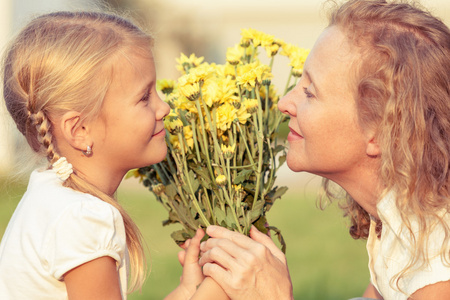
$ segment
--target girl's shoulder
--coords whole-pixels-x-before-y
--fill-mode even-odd
[[[22,201],[24,205],[33,207],[39,211],[45,212],[51,214],[59,214],[63,211],[76,209],[85,210],[93,209],[94,211],[103,210],[110,210],[116,215],[120,216],[119,211],[113,206],[90,194],[77,191],[67,187],[63,186],[62,181],[58,178],[53,170],[36,170],[31,173],[27,190],[23,197]]]

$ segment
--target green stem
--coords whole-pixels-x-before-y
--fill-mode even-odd
[[[253,167],[255,163],[254,163],[251,151],[250,150],[248,147],[248,144],[245,136],[245,132],[242,129],[239,123],[237,123],[237,125],[239,129],[242,134],[240,136],[243,138],[244,142],[249,158],[251,164]]]
[[[192,118],[191,123],[192,130],[193,134],[193,138],[195,150],[198,162],[200,163],[201,161],[200,153],[198,143],[197,136],[196,125],[195,118]]]
[[[221,190],[225,196],[228,206],[229,206],[236,223],[238,229],[240,233],[243,233],[242,229],[240,225],[240,223],[235,211],[235,207],[232,202],[227,193],[225,192],[223,187],[222,186]]]
[[[209,153],[207,138],[206,131],[203,118],[199,100],[197,98],[196,103],[196,105],[198,113],[201,126],[202,133],[203,139],[203,150],[206,157],[206,162],[210,173],[211,179],[215,179],[214,173],[212,169]]]
[[[195,192],[193,189],[192,184],[190,180],[189,174],[189,170],[187,166],[187,163],[184,151],[180,151],[182,152],[182,156],[184,169],[184,176],[186,179],[187,183],[191,193],[190,195],[193,203],[196,210],[203,222],[205,226],[210,226],[210,224],[206,217],[204,216],[203,211],[202,211],[196,198]],[[178,133],[178,137],[180,141],[181,145],[181,148],[184,149],[184,145],[183,140],[181,136],[181,133]]]
[[[291,71],[290,71],[289,75],[284,91],[283,96],[286,95],[287,91],[289,87],[290,82],[292,75],[292,71],[293,67],[291,67]]]
[[[258,169],[256,173],[257,180],[256,181],[255,193],[252,208],[256,203],[259,195],[259,191],[261,184],[261,175],[263,160],[263,138],[264,140],[263,131],[263,116],[261,104],[261,101],[259,93],[255,93],[258,100],[258,120],[259,124],[257,133],[258,155]],[[256,84],[255,90],[259,91],[259,84]],[[264,197],[262,190],[261,192],[261,196]]]

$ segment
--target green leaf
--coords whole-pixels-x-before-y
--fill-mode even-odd
[[[218,224],[221,224],[224,220],[225,222],[226,216],[226,215],[224,211],[220,209],[221,208],[217,206],[212,210],[214,210],[214,214],[215,214]]]
[[[176,186],[174,183],[172,183],[166,186],[165,187],[165,192],[168,197],[173,199],[178,194]]]
[[[235,184],[239,184],[249,179],[249,178],[253,172],[253,170],[251,169],[245,169],[241,171],[240,171],[235,178],[233,183]]]
[[[260,200],[256,202],[252,208],[251,213],[251,217],[252,223],[255,219],[256,221],[259,217],[264,215],[264,210],[263,210],[265,202],[261,200]]]
[[[183,230],[177,230],[179,231],[174,231],[171,235],[171,236],[178,245],[182,245],[186,240],[191,238],[194,236]]]
[[[227,213],[225,221],[227,225],[228,229],[237,229],[238,224],[235,223],[235,218],[234,220],[233,214],[230,207],[228,206],[226,210],[227,210]]]

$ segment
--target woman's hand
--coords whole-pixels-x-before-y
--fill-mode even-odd
[[[201,268],[199,264],[200,242],[204,235],[204,231],[202,229],[198,229],[195,236],[191,239],[186,242],[181,248],[186,249],[178,253],[178,258],[183,268],[182,276],[180,280],[180,285],[165,298],[166,300],[177,299],[190,299],[196,291],[198,286],[200,285],[204,278]]]
[[[260,232],[253,226],[250,231],[250,238],[236,232],[230,231],[222,227],[216,226],[211,226],[207,228],[207,233],[211,238],[201,244],[201,250],[203,254],[199,262],[203,269],[204,274],[213,278],[225,291],[231,299],[293,299],[293,293],[292,286],[285,256],[272,241],[270,237]]]

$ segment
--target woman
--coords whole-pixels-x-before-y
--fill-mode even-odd
[[[289,150],[287,160],[288,166],[295,172],[305,171],[325,177],[324,187],[330,197],[329,182],[333,180],[347,192],[346,213],[353,222],[349,233],[355,238],[367,238],[371,282],[363,296],[378,299],[448,299],[450,292],[450,218],[448,213],[450,202],[449,170],[450,146],[450,31],[443,23],[426,12],[410,4],[372,0],[356,1],[352,0],[333,10],[329,25],[319,38],[306,61],[303,76],[295,88],[279,102],[279,109],[290,117]],[[204,253],[200,261],[205,274],[217,281],[232,299],[292,299],[293,293],[285,258],[269,238],[252,228],[250,238],[217,227],[210,227],[207,232],[212,238],[200,246]]]

